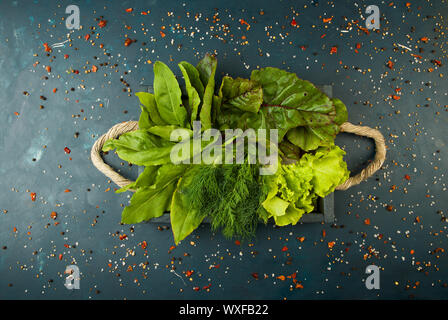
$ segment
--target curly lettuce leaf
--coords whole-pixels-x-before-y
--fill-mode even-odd
[[[290,224],[294,225],[299,221],[303,214],[309,213],[314,210],[317,197],[324,197],[335,190],[335,188],[346,180],[349,175],[346,164],[343,159],[345,152],[335,145],[328,147],[322,147],[318,148],[315,154],[307,153],[297,162],[290,164],[282,164],[275,175],[265,176],[264,182],[269,190],[266,198],[262,204],[264,208],[268,213],[268,217],[273,217],[277,225],[282,226]]]

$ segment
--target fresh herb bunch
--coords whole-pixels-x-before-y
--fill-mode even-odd
[[[166,65],[159,61],[154,64],[154,94],[143,92],[136,93],[141,105],[141,112],[138,130],[121,135],[118,139],[111,139],[104,144],[103,151],[115,150],[121,159],[145,168],[136,181],[118,191],[136,190],[129,204],[122,212],[122,222],[132,224],[158,217],[169,211],[174,239],[176,244],[188,236],[207,216],[213,230],[221,229],[225,236],[246,238],[254,236],[258,221],[266,222],[271,218],[280,226],[297,223],[303,215],[314,210],[317,197],[325,197],[348,178],[349,172],[343,159],[344,151],[334,145],[334,138],[340,129],[340,125],[347,120],[347,109],[340,99],[331,99],[309,82],[298,78],[296,74],[269,67],[253,71],[249,79],[224,77],[219,89],[215,91],[215,77],[217,62],[213,56],[206,55],[196,67],[187,62],[178,63],[185,82],[186,97],[182,92],[174,74]],[[202,130],[214,128],[222,131],[226,129],[277,129],[279,134],[279,149],[282,157],[295,163],[283,164],[280,157],[278,171],[274,175],[260,176],[258,170],[261,164],[248,164],[210,165],[172,164],[170,154],[177,142],[170,140],[171,132],[182,127],[192,132],[193,121],[201,121]]]
[[[200,166],[196,169],[197,173],[191,182],[191,186],[186,193],[192,200],[192,206],[197,209],[198,218],[209,217],[211,224],[213,230],[221,229],[224,235],[229,238],[236,236],[240,238],[251,238],[255,233],[256,227],[260,219],[258,213],[262,206],[262,182],[259,173],[259,165],[246,163],[239,165],[226,164],[222,165],[204,165]]]

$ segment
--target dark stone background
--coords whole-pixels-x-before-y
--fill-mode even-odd
[[[0,160],[0,299],[284,299],[435,299],[446,298],[448,277],[446,209],[447,139],[447,5],[446,1],[388,1],[380,3],[365,1],[134,1],[72,1],[80,8],[82,30],[68,31],[63,20],[68,1],[1,1],[0,9]],[[204,225],[174,250],[171,230],[159,231],[155,224],[140,224],[132,227],[119,224],[122,206],[128,202],[129,194],[114,194],[114,186],[90,163],[90,149],[96,138],[117,122],[138,119],[139,107],[133,93],[141,90],[140,84],[152,84],[152,62],[162,60],[180,75],[175,63],[185,60],[195,64],[207,52],[217,54],[219,75],[247,76],[257,67],[272,66],[288,69],[317,84],[331,84],[335,95],[347,104],[350,122],[379,128],[387,139],[388,156],[383,168],[368,181],[347,191],[335,193],[336,224],[311,224],[280,228],[260,226],[255,241],[238,245],[210,232]],[[373,157],[373,141],[343,134],[336,139],[345,149],[350,170],[357,172]],[[358,27],[365,27],[365,8],[370,4],[378,4],[381,12],[381,29],[368,34]],[[63,287],[65,266],[77,264],[82,272],[81,289],[69,291]],[[381,267],[381,290],[365,289],[365,269],[370,263]],[[112,154],[106,159],[126,175],[135,178],[138,168],[130,168]],[[64,46],[55,49],[47,56],[42,43],[54,44],[68,40]],[[293,273],[304,288],[297,288],[290,277]],[[127,47],[123,46],[126,37],[138,40]],[[104,28],[97,27],[101,16],[108,22]],[[99,68],[97,72],[85,73],[93,64]],[[52,211],[58,212],[56,221],[49,218]],[[31,191],[37,194],[34,203],[30,197]],[[190,277],[185,276],[187,269],[195,272]],[[330,54],[332,46],[337,46],[337,53]],[[394,64],[392,69],[386,65],[390,59]],[[147,242],[146,251],[140,246],[143,241]],[[326,24],[322,18],[334,17]],[[128,235],[121,241],[118,233]],[[294,16],[297,26],[290,25]]]

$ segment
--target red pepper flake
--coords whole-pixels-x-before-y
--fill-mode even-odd
[[[334,54],[337,53],[338,49],[337,46],[332,46],[330,52],[330,54]]]
[[[46,52],[52,52],[52,50],[50,46],[48,46],[48,43],[44,43],[43,45],[45,49]]]
[[[254,279],[258,280],[259,278],[259,274],[255,272],[251,274]]]
[[[93,65],[91,70],[93,71],[91,72],[97,72],[98,68],[96,65]]]
[[[421,59],[424,58],[420,55],[415,54],[411,54],[411,56],[415,57],[416,58]]]
[[[320,37],[321,39],[327,36],[325,35],[327,34],[322,34]]]
[[[288,251],[288,247],[286,246],[285,246],[280,250],[283,252]]]
[[[54,211],[52,211],[50,215],[50,218],[54,220],[57,218],[57,213]]]
[[[367,217],[364,221],[365,226],[366,225],[370,225],[371,223],[370,219],[368,218]]]
[[[387,205],[386,208],[386,210],[390,212],[393,211],[394,207],[395,206],[389,205]]]
[[[160,34],[163,39],[166,35],[163,31],[160,31]]]
[[[98,24],[99,27],[102,28],[106,26],[107,24],[107,20],[100,20]]]
[[[46,66],[46,71],[50,73],[51,71],[51,66]]]
[[[210,288],[212,284],[210,282],[208,285],[203,287],[203,290],[206,290]]]
[[[70,248],[70,245],[66,244],[64,244],[65,249],[66,248]]]
[[[14,111],[14,115],[19,116],[20,114],[21,113],[15,112]]]
[[[177,247],[173,245],[173,246],[170,247],[168,252],[170,253],[170,252],[176,248]]]
[[[185,274],[186,274],[187,277],[189,277],[195,272],[192,270],[187,270]]]
[[[304,242],[305,241],[305,237],[301,236],[303,237],[299,237],[297,238],[300,242]]]
[[[194,292],[195,291],[199,291],[200,289],[200,287],[193,287]]]
[[[132,39],[128,38],[126,38],[124,44],[126,47],[131,45],[133,41]]]
[[[416,252],[412,249],[410,251],[411,256],[412,255]]]
[[[433,59],[434,60],[431,60],[432,63],[440,67],[441,65],[442,67],[442,65],[441,61]]]
[[[79,70],[73,70],[72,72],[75,74],[79,74]]]
[[[119,239],[122,240],[126,239],[127,237],[127,235],[125,234],[121,234],[123,235],[119,235]]]
[[[233,242],[237,245],[240,245],[241,244],[239,240],[235,240],[235,242]]]
[[[18,231],[16,227],[13,227],[13,232],[16,233]]]
[[[302,45],[298,47],[303,51],[304,51],[308,48],[306,47],[308,46]]]
[[[323,18],[323,23],[327,23],[331,22],[331,21],[333,18],[333,16],[329,18]]]
[[[63,258],[63,254],[59,254],[59,260],[62,260]]]
[[[143,12],[142,10],[141,15],[148,15],[148,12],[144,11]]]
[[[301,283],[297,283],[295,286],[296,289],[303,289],[304,288],[302,284]]]
[[[390,60],[386,63],[386,64],[389,69],[393,69],[394,66],[394,62]]]
[[[328,248],[330,248],[330,249],[334,247],[335,243],[334,241],[330,241],[332,242],[328,242]]]
[[[68,59],[69,57],[68,53],[67,55],[66,53],[64,56],[64,59]]]
[[[410,180],[412,178],[407,174],[403,177],[407,180]]]
[[[31,200],[32,201],[34,202],[36,199],[36,193],[35,192],[31,192],[30,194]]]
[[[71,152],[71,150],[67,147],[65,147],[64,150],[67,154],[70,154]]]
[[[393,95],[391,96],[393,100],[400,100],[401,98],[402,97],[395,95]]]
[[[290,25],[296,27],[297,25],[297,23],[294,17],[293,18],[290,24],[292,24]]]
[[[243,19],[239,19],[239,21],[241,25],[245,25],[247,26],[246,29],[247,30],[251,29],[250,28],[250,24],[248,23]]]
[[[90,34],[86,34],[84,37],[87,42],[90,38]]]
[[[133,8],[127,8],[125,11],[129,13],[133,12]]]
[[[64,192],[67,193],[71,192],[71,190],[69,189],[65,189]]]
[[[423,37],[419,39],[421,40],[419,41],[425,42],[423,43],[427,43],[429,39],[427,38],[429,37]]]
[[[326,232],[324,228],[322,231],[322,237],[325,238],[326,236]]]
[[[409,2],[408,3],[407,1],[406,6],[408,9],[411,5],[411,3]]]
[[[276,278],[280,280],[283,281],[287,278],[283,275],[281,275]]]
[[[147,247],[147,242],[146,241],[142,241],[141,246],[141,247],[144,251]]]

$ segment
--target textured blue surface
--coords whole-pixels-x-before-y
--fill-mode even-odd
[[[0,160],[0,298],[47,299],[223,299],[319,299],[448,298],[447,223],[445,219],[448,203],[446,191],[448,102],[446,65],[448,4],[444,1],[410,1],[409,7],[402,1],[380,3],[381,30],[367,34],[357,26],[364,27],[366,1],[252,1],[74,1],[80,8],[82,30],[70,31],[65,28],[65,2],[35,1],[0,1]],[[141,83],[152,83],[152,62],[162,60],[174,69],[182,59],[195,63],[207,52],[218,55],[218,75],[246,76],[257,67],[272,66],[288,69],[317,84],[333,84],[334,95],[345,102],[349,111],[349,121],[379,128],[387,138],[388,157],[382,170],[368,181],[347,191],[335,193],[336,225],[307,224],[281,228],[260,226],[256,241],[239,245],[212,233],[204,225],[174,250],[171,230],[159,231],[156,224],[142,224],[131,227],[119,224],[122,207],[129,200],[129,194],[114,194],[114,186],[90,163],[90,149],[96,138],[117,122],[137,119],[139,112],[137,99],[132,96]],[[372,141],[343,134],[336,141],[345,148],[350,169],[357,172],[374,156]],[[64,286],[64,269],[69,264],[77,264],[81,271],[81,289],[69,291]],[[381,289],[369,291],[364,287],[365,269],[370,263],[381,267]],[[138,168],[130,168],[112,154],[106,160],[134,179]],[[47,56],[43,45],[67,41]],[[101,16],[108,22],[104,28],[99,28],[95,19]],[[290,277],[294,272],[303,289],[297,288]],[[127,36],[138,41],[125,48],[124,41]],[[125,92],[121,77],[128,83],[132,93]],[[98,72],[85,73],[93,64],[98,67]],[[58,212],[56,221],[49,217],[52,211]],[[36,192],[36,201],[31,201],[30,192]],[[329,54],[332,46],[337,46],[337,53]],[[395,62],[392,69],[386,65],[389,60]],[[190,277],[185,276],[187,270],[195,271]],[[146,251],[140,246],[143,241],[147,242]],[[117,232],[128,236],[122,241]],[[325,24],[322,18],[334,18]],[[290,25],[294,16],[297,26]],[[125,8],[135,8],[131,14]],[[390,97],[400,95],[399,101]],[[83,39],[90,32],[90,40]]]

